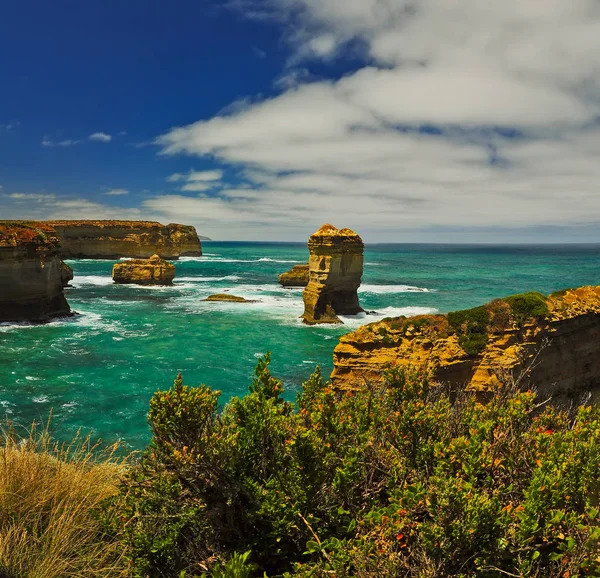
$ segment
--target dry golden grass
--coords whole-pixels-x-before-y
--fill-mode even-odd
[[[71,444],[65,445],[52,442],[47,431],[40,432],[32,431],[26,438],[20,438],[10,429],[0,432],[0,578],[69,578],[124,577],[128,575],[124,549],[117,537],[110,538],[104,533],[96,515],[100,503],[115,493],[125,463],[114,456],[114,449],[98,454],[98,448],[91,445],[89,439],[76,438]]]

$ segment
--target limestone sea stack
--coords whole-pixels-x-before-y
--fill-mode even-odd
[[[202,300],[204,301],[213,302],[219,302],[242,303],[255,303],[255,300],[249,300],[242,297],[229,294],[214,294]]]
[[[176,270],[174,265],[168,262],[157,255],[153,255],[150,259],[134,259],[115,264],[112,273],[113,281],[118,284],[157,285],[172,285]]]
[[[309,238],[308,245],[310,255],[309,262],[309,281],[303,293],[303,297],[305,309],[302,317],[305,324],[342,323],[337,315],[354,315],[363,311],[359,304],[357,292],[360,285],[363,271],[363,260],[364,244],[358,234],[348,228],[338,229],[329,224],[325,224]]]
[[[59,241],[53,229],[45,224],[16,221],[2,221],[0,225],[0,321],[21,321],[46,322],[56,317],[70,315],[70,308],[63,292],[63,276],[59,248]]]
[[[291,270],[281,274],[278,278],[278,282],[284,287],[307,287],[309,280],[309,264],[303,264],[299,265],[294,265]]]
[[[45,223],[55,229],[61,246],[61,255],[65,258],[116,259],[125,257],[146,259],[156,254],[166,259],[177,259],[182,256],[202,256],[201,244],[195,228],[191,226],[176,224],[163,225],[157,222],[141,221],[92,221],[84,220],[78,221],[66,220],[64,221],[49,221]]]
[[[61,260],[60,264],[61,270],[61,278],[63,287],[68,287],[70,282],[74,277],[74,273],[72,268],[67,264]]]
[[[364,387],[364,383],[377,383],[382,380],[386,366],[425,368],[434,382],[481,392],[489,391],[505,381],[507,376],[520,377],[521,388],[536,387],[541,397],[590,391],[597,399],[600,395],[600,287],[583,287],[558,292],[547,296],[537,293],[527,293],[496,300],[483,306],[444,315],[425,315],[409,318],[390,318],[363,327],[342,337],[334,352],[334,369],[331,377],[333,386],[341,391]]]

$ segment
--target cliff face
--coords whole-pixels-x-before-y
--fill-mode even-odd
[[[148,258],[155,254],[167,259],[176,259],[182,256],[198,256],[202,254],[200,241],[194,227],[184,225],[172,224],[165,226],[157,222],[135,221],[50,221],[45,224],[55,229],[61,246],[61,253],[64,258],[105,258],[116,259],[121,257]]]
[[[309,264],[302,264],[300,265],[294,265],[291,270],[281,274],[278,278],[278,282],[284,287],[306,287],[309,281]]]
[[[120,284],[159,285],[171,285],[175,275],[175,266],[161,258],[157,255],[153,255],[150,259],[135,259],[116,264],[113,267],[112,276],[115,283]]]
[[[63,293],[63,273],[59,252],[59,241],[53,229],[45,224],[24,222],[0,222],[0,321],[28,321],[45,322],[55,317],[70,314],[70,308]]]
[[[309,238],[308,246],[310,254],[309,263],[309,281],[303,293],[305,309],[303,316],[304,322],[308,324],[331,323],[341,323],[338,314],[354,315],[363,311],[359,304],[357,292],[362,279],[364,245],[361,238],[351,229],[337,229],[331,225],[326,224]]]
[[[521,386],[535,386],[541,395],[590,391],[597,396],[600,392],[600,287],[584,287],[559,292],[546,297],[535,292],[494,301],[482,307],[447,315],[435,315],[390,319],[366,326],[341,338],[334,352],[334,370],[331,377],[333,385],[341,390],[359,388],[367,381],[381,381],[384,367],[388,364],[404,367],[426,366],[435,381],[479,391],[487,391],[497,386],[507,375],[522,376]]]

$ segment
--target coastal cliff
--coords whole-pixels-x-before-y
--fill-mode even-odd
[[[0,221],[0,321],[23,321],[46,322],[57,316],[65,316],[71,312],[63,292],[64,271],[59,252],[59,240],[51,227],[42,223]]]
[[[538,293],[528,293],[493,301],[484,306],[445,315],[427,315],[410,318],[391,318],[365,326],[341,338],[334,352],[334,369],[331,377],[334,387],[344,390],[360,388],[367,381],[381,381],[386,366],[414,367],[425,366],[431,374],[434,381],[478,391],[491,391],[508,376],[521,376],[522,387],[535,386],[541,395],[590,391],[597,395],[600,389],[600,287],[583,287],[556,292],[547,297]]]
[[[309,256],[309,281],[303,294],[305,308],[303,316],[305,324],[342,323],[337,315],[354,315],[363,311],[359,303],[357,292],[362,279],[364,243],[357,233],[349,229],[338,229],[329,224],[325,224],[308,239]]]
[[[155,254],[166,259],[177,259],[182,256],[200,256],[202,253],[200,240],[193,226],[175,224],[163,225],[157,222],[141,221],[72,221],[49,221],[44,223],[54,229],[59,240],[62,258],[88,258],[117,259],[121,257],[148,258]]]

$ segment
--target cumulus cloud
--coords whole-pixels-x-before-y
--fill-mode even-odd
[[[112,140],[112,136],[109,134],[102,132],[98,132],[91,134],[87,137],[90,141],[106,143],[110,142]]]
[[[373,239],[392,239],[423,232],[491,228],[506,239],[515,239],[511,231],[547,227],[586,227],[599,220],[600,144],[600,5],[594,0],[508,0],[494,3],[466,0],[263,0],[255,4],[261,17],[277,17],[284,25],[294,53],[284,77],[298,79],[280,84],[280,95],[224,111],[217,116],[172,130],[155,140],[165,155],[185,154],[214,159],[243,171],[246,185],[207,197],[162,196],[148,201],[152,209],[196,215],[208,226],[217,219],[236,226],[242,235],[267,234],[290,223],[289,235],[302,226],[313,228],[328,220],[373,233]],[[363,66],[338,79],[311,81],[299,72],[311,58],[328,62],[351,49],[365,60]],[[195,181],[179,175],[186,185]]]
[[[121,196],[129,194],[129,190],[121,188],[116,188],[118,189],[112,189],[106,192],[105,194],[109,196]]]

